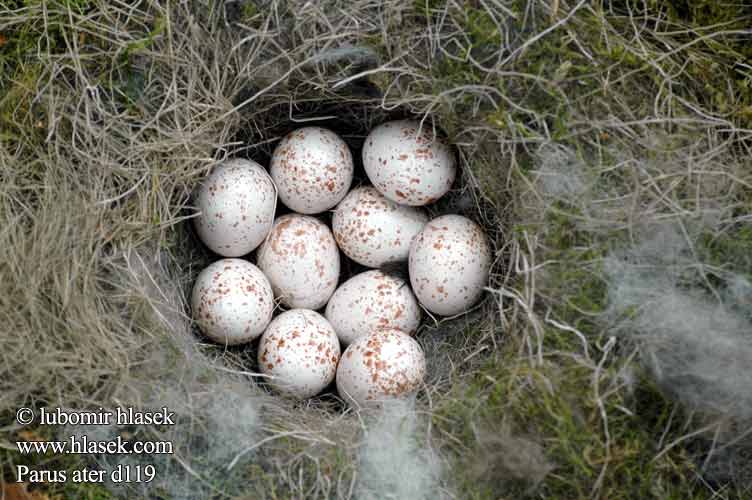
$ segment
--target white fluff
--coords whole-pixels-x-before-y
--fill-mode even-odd
[[[700,266],[693,258],[684,236],[671,226],[661,226],[656,232],[628,252],[613,256],[606,261],[605,270],[610,283],[609,292],[612,313],[620,316],[618,330],[638,342],[643,352],[643,358],[662,387],[693,408],[740,419],[752,418],[752,332],[750,290],[749,282],[741,276],[729,275],[723,288],[716,295],[703,286],[704,281],[698,270]]]
[[[564,146],[548,144],[541,147],[536,154],[538,167],[536,171],[540,190],[543,194],[556,199],[563,199],[568,200],[576,198],[585,192],[587,188],[585,166],[583,162],[578,158],[574,152]]]
[[[395,400],[385,405],[373,421],[367,422],[364,441],[358,457],[358,485],[355,497],[365,500],[377,499],[414,500],[443,498],[442,493],[439,489],[440,465],[437,454],[420,438],[425,434],[419,431],[419,420],[415,410],[414,399]]]

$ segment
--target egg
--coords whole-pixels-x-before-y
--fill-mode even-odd
[[[396,328],[410,335],[416,332],[420,322],[421,312],[416,299],[407,283],[400,278],[388,275],[378,270],[373,270],[357,274],[342,284],[334,293],[327,305],[325,315],[334,328],[340,341],[345,345],[349,344],[359,337],[380,328]]]
[[[425,356],[421,347],[415,339],[397,329],[381,329],[360,337],[347,347],[340,360],[336,375],[336,383],[339,394],[352,405],[363,406],[377,406],[380,400],[405,397],[415,392],[423,382],[426,371]]]
[[[281,392],[302,399],[314,396],[322,391],[334,379],[340,354],[340,346],[335,332],[327,320],[317,312],[306,309],[294,309],[284,312],[275,318],[261,337],[258,350],[258,360],[260,371],[271,376],[270,384]]]
[[[362,159],[366,174],[375,187],[387,198],[400,204],[415,206],[425,205],[435,201],[448,192],[456,176],[456,160],[449,146],[439,138],[434,136],[430,124],[424,124],[422,129],[419,122],[410,120],[399,120],[385,123],[373,129],[366,139],[362,151]]]
[[[247,254],[257,248],[268,234],[274,219],[277,199],[276,190],[271,178],[263,167],[257,163],[246,159],[232,159],[224,162],[212,171],[199,188],[196,198],[196,204],[200,215],[193,220],[198,236],[213,252],[226,257],[236,257]]]
[[[235,258],[228,258],[216,261],[201,271],[194,284],[191,297],[192,313],[200,329],[206,336],[219,343],[227,345],[235,345],[249,342],[260,336],[271,320],[274,307],[274,297],[270,283],[258,267],[244,260]]]
[[[444,215],[430,221],[412,243],[408,260],[410,280],[414,292],[420,303],[428,310],[436,314],[449,316],[464,312],[478,302],[487,283],[492,260],[490,244],[488,238],[479,225],[467,218],[459,215]]]
[[[368,186],[354,189],[343,199],[334,212],[332,222],[333,233],[339,247],[346,255],[356,262],[365,266],[377,268],[387,263],[407,260],[410,244],[415,236],[419,233],[428,221],[428,216],[421,209],[400,205],[384,197],[374,187]]]
[[[258,250],[257,259],[258,266],[268,278],[276,296],[280,299],[281,303],[291,308],[319,309],[327,303],[337,286],[340,269],[340,256],[332,233],[326,225],[314,217],[297,214],[289,214],[280,217],[275,221],[269,236]]]
[[[283,203],[295,212],[306,214],[316,214],[333,208],[347,193],[352,182],[354,169],[352,155],[346,143],[335,133],[327,129],[319,127],[306,127],[294,131],[285,136],[274,150],[270,166],[271,177],[278,188],[279,196]]]

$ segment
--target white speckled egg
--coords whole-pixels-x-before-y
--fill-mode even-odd
[[[379,267],[387,263],[407,260],[410,244],[415,236],[419,233],[428,221],[428,217],[421,209],[400,205],[384,197],[372,186],[353,189],[340,203],[333,214],[332,225],[334,236],[341,250],[354,261],[369,267]]]
[[[448,192],[456,176],[456,163],[455,158],[449,146],[434,134],[429,123],[424,123],[422,130],[418,121],[400,120],[385,123],[373,129],[366,139],[362,151],[363,164],[368,177],[375,187],[387,198],[400,204],[418,206],[432,203]]]
[[[193,220],[199,237],[213,252],[226,257],[235,257],[247,254],[261,244],[271,228],[274,218],[276,206],[276,190],[271,178],[262,166],[252,161],[243,159],[231,159],[216,167],[199,188],[196,201],[200,215]]]
[[[285,205],[294,211],[305,214],[317,214],[334,207],[347,193],[352,182],[354,168],[352,155],[346,143],[335,132],[319,127],[306,127],[288,133],[274,150],[270,166],[270,174],[278,188],[279,196]]]
[[[193,288],[191,300],[193,316],[202,332],[208,337],[221,344],[234,345],[249,342],[261,335],[271,320],[274,307],[274,298],[271,285],[259,268],[243,259],[228,258],[214,262],[199,273]]]
[[[281,314],[273,320],[261,338],[258,350],[258,361],[261,372],[272,376],[271,385],[281,392],[303,399],[319,394],[334,379],[340,354],[340,346],[335,332],[327,320],[317,312],[306,309],[294,309]]]
[[[410,248],[409,263],[410,280],[415,294],[422,305],[435,314],[450,316],[466,311],[478,301],[488,280],[492,258],[489,240],[479,225],[469,219],[459,215],[446,215],[431,220],[414,240]]]
[[[362,406],[376,406],[379,401],[387,398],[404,397],[416,391],[422,383],[426,372],[425,354],[416,340],[398,329],[381,329],[359,338],[349,345],[341,357],[336,376],[337,389],[341,397],[350,403]]]
[[[380,328],[396,328],[410,335],[416,332],[420,322],[421,312],[416,299],[407,283],[402,279],[388,275],[378,270],[373,270],[361,273],[344,282],[335,292],[327,304],[325,315],[334,328],[341,342],[346,345],[351,343],[357,338]]]
[[[330,230],[326,225],[317,219],[306,215],[289,214],[280,217],[275,221],[269,236],[259,249],[257,259],[258,265],[268,278],[276,295],[284,305],[293,308],[317,309],[325,305],[337,287],[340,268],[340,258],[338,248]]]

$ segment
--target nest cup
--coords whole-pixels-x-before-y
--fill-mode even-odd
[[[214,153],[218,161],[234,158],[246,158],[257,162],[268,169],[274,149],[286,134],[301,127],[315,126],[332,130],[346,142],[353,155],[354,173],[351,189],[370,184],[362,165],[362,149],[365,138],[373,128],[387,121],[407,119],[422,122],[422,127],[433,131],[451,145],[457,164],[458,172],[450,191],[437,201],[424,207],[430,219],[450,213],[462,215],[478,223],[488,236],[495,259],[491,268],[489,287],[494,287],[501,274],[499,252],[503,248],[501,224],[497,211],[477,188],[461,151],[442,130],[441,124],[434,116],[414,113],[405,108],[385,109],[381,99],[373,97],[379,92],[366,81],[355,81],[346,92],[317,99],[307,99],[300,103],[290,102],[274,106],[264,113],[264,122],[260,124],[258,112],[248,113],[248,119],[241,121],[229,147],[219,149]],[[425,389],[434,392],[441,385],[449,383],[456,363],[479,349],[478,344],[492,336],[498,331],[498,309],[493,296],[486,291],[480,301],[466,313],[450,318],[435,317],[424,310],[420,327],[414,336],[424,349],[427,366]],[[230,357],[246,371],[259,373],[256,355],[258,340],[237,346],[223,346],[206,339],[194,324],[194,333],[210,349],[221,349],[223,355]],[[212,252],[200,241],[191,220],[187,218],[183,228],[192,257],[191,284],[202,269],[223,257]],[[335,381],[313,399],[335,411],[341,411],[346,406],[337,395]],[[340,251],[341,265],[339,285],[355,275],[370,269],[351,260]],[[383,267],[382,271],[400,276],[409,284],[407,261]],[[314,216],[331,228],[333,209]],[[275,218],[293,212],[278,200]],[[256,263],[256,250],[241,257]],[[275,317],[284,310],[279,306],[275,310]],[[474,363],[462,365],[469,372]],[[265,387],[263,377],[256,381]]]

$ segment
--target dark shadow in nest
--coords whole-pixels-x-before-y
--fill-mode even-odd
[[[261,113],[250,105],[248,109],[249,117],[230,142],[235,145],[233,150],[217,151],[215,157],[244,158],[251,159],[268,168],[275,147],[284,136],[294,130],[309,126],[323,127],[335,132],[347,143],[352,153],[355,168],[352,188],[370,184],[362,164],[362,146],[367,135],[375,127],[387,121],[403,119],[421,120],[424,115],[417,115],[404,109],[383,110],[378,90],[365,79],[351,83],[343,92],[330,98],[278,103],[267,108]],[[488,213],[485,200],[481,197],[472,198],[468,185],[465,169],[461,167],[459,154],[455,151],[459,171],[451,191],[435,203],[424,207],[431,218],[448,213],[459,213],[474,220],[487,230],[492,229],[482,215]],[[258,372],[257,351],[258,339],[249,344],[228,347],[214,344],[194,327],[197,339],[206,344],[208,349],[230,357],[247,371]],[[343,411],[346,406],[338,396],[334,381],[318,396],[300,404],[319,404],[329,407],[334,411]],[[186,221],[188,236],[204,267],[221,258],[203,245],[190,221]],[[341,261],[340,284],[355,275],[370,269],[354,262],[340,252]],[[382,271],[398,276],[409,282],[406,262],[385,266]],[[315,216],[331,227],[332,210]],[[293,212],[280,202],[275,217]],[[435,127],[439,135],[444,135],[438,124],[427,119],[424,126]],[[255,251],[242,257],[255,263]],[[250,90],[248,95],[238,96],[237,103],[242,102],[254,93]],[[258,378],[259,385],[266,386],[262,378]],[[493,242],[495,235],[489,231],[489,237]],[[201,269],[192,272],[194,279]],[[278,307],[275,316],[285,309]],[[428,356],[433,350],[426,350]]]

